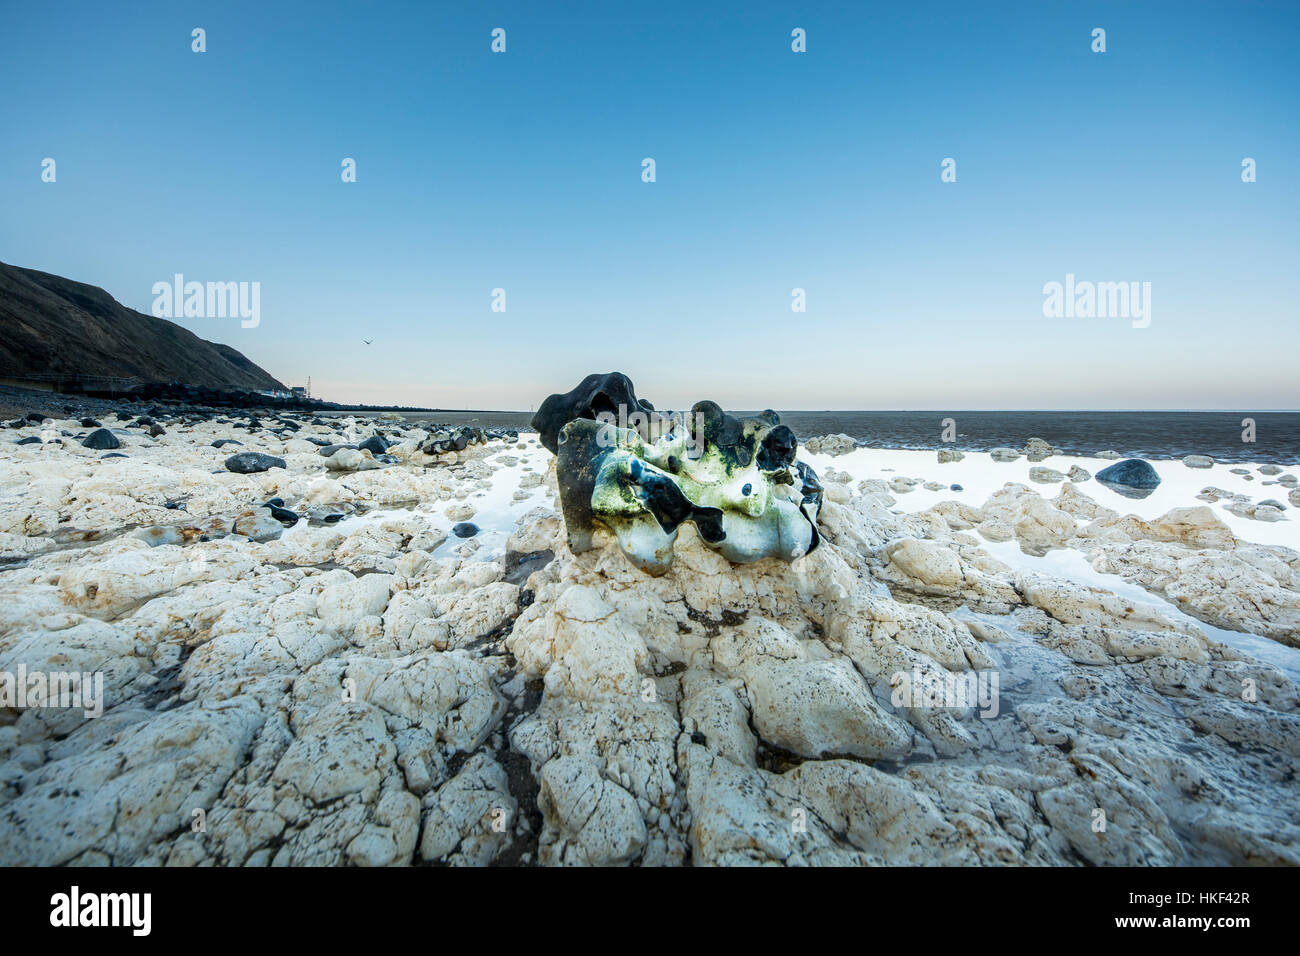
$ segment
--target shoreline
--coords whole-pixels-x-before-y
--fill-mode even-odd
[[[1008,447],[1023,451],[1025,444],[1046,431],[1053,420],[1065,415],[1099,416],[1117,430],[1126,426],[1123,415],[1143,422],[1156,415],[1233,417],[1251,413],[1204,410],[1160,412],[1048,412],[1031,410],[982,412],[977,410],[946,413],[932,412],[851,410],[826,412],[796,411],[779,412],[783,421],[795,431],[801,443],[845,435],[844,425],[861,418],[861,427],[847,433],[857,447],[884,450],[933,451],[946,449],[968,454],[986,454],[995,448]],[[1275,464],[1285,467],[1300,466],[1300,412],[1269,411],[1252,414],[1280,417],[1263,419],[1264,435],[1275,443],[1266,447],[1242,443],[1230,448],[1221,440],[1224,429],[1234,435],[1238,422],[1225,419],[1212,448],[1183,437],[1176,443],[1170,438],[1128,442],[1120,435],[1081,443],[1076,439],[1047,439],[1062,452],[1079,457],[1095,457],[1100,451],[1113,450],[1122,458],[1140,458],[1156,461],[1177,461],[1189,455],[1207,455],[1224,464]],[[330,419],[395,415],[405,422],[504,427],[531,433],[532,412],[501,410],[418,410],[373,407],[368,409],[263,409],[260,414],[273,416],[286,412]],[[115,411],[125,407],[140,415],[150,406],[173,413],[187,406],[171,402],[133,402],[8,387],[0,388],[0,425],[34,411],[58,417],[65,407],[74,409],[75,415]],[[902,416],[923,416],[927,435],[939,435],[940,415],[954,416],[961,424],[954,441],[945,442],[935,438],[892,440],[868,429],[868,425],[881,425],[882,432],[902,421],[909,428],[916,425]],[[965,433],[970,417],[985,416],[1006,417],[1009,424],[993,433],[974,438]],[[1077,433],[1099,431],[1095,422]],[[237,414],[238,409],[225,408],[211,410]]]

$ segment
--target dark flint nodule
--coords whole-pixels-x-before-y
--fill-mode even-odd
[[[287,465],[284,459],[262,453],[244,452],[228,457],[224,463],[227,470],[235,473],[248,474],[263,472],[273,467],[284,469]]]
[[[692,522],[702,542],[739,564],[773,556],[790,562],[814,549],[820,540],[816,525],[823,493],[813,469],[796,460],[797,438],[770,408],[753,418],[737,419],[712,401],[697,402],[686,419],[686,429],[669,427],[678,417],[655,412],[651,403],[636,399],[631,382],[621,373],[588,376],[571,392],[549,396],[532,420],[542,444],[557,453],[557,479],[570,549],[576,553],[591,549],[595,522],[613,531],[625,556],[650,574],[663,574],[671,563],[673,543],[682,524]],[[618,441],[611,441],[608,426],[600,418],[613,414]],[[750,497],[760,494],[758,509]]]
[[[1148,497],[1161,482],[1160,477],[1149,463],[1140,459],[1126,459],[1099,471],[1094,477],[1103,486],[1127,498],[1140,499]]]
[[[557,453],[559,432],[567,423],[576,419],[598,420],[600,414],[619,416],[621,410],[626,416],[640,411],[648,417],[655,413],[652,404],[638,400],[631,381],[624,373],[613,372],[602,374],[593,373],[587,376],[569,392],[552,394],[545,399],[529,423],[538,433],[541,444],[553,453]]]
[[[101,450],[115,449],[121,447],[121,443],[113,433],[107,429],[101,428],[90,433],[81,443],[83,447]]]

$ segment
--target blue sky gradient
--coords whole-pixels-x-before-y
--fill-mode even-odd
[[[243,330],[236,319],[178,319],[201,336],[234,346],[281,379],[336,401],[527,409],[593,371],[625,370],[656,405],[679,408],[706,397],[732,408],[1300,408],[1300,3],[906,3],[529,3],[10,3],[0,37],[0,73],[8,106],[0,134],[0,259],[102,286],[126,305],[149,312],[153,284],[182,271],[188,280],[261,282],[261,325]],[[1085,280],[1151,282],[1151,327],[1136,330],[1127,319],[1045,319],[1042,286],[1070,272]],[[357,183],[340,182],[341,158],[357,159]],[[807,289],[807,313],[790,311],[792,287]],[[507,29],[507,53],[490,52],[492,28]],[[57,159],[57,183],[41,183],[41,159]],[[193,27],[207,29],[207,53],[190,52]],[[1258,182],[1241,182],[1242,157],[1258,161]],[[807,54],[790,51],[792,28],[807,30]],[[1107,29],[1107,53],[1090,51],[1092,28]],[[957,159],[957,183],[939,181],[944,157]],[[508,312],[489,310],[494,287],[507,289]],[[642,157],[656,158],[657,182],[641,182]]]

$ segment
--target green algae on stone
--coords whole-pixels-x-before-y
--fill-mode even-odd
[[[595,523],[613,532],[623,553],[639,568],[657,576],[669,568],[679,527],[691,521],[703,542],[734,563],[749,563],[769,556],[792,562],[815,548],[819,540],[816,524],[823,493],[813,469],[794,459],[798,441],[771,410],[744,420],[726,414],[717,404],[698,402],[684,419],[640,403],[629,416],[622,408],[568,420],[556,433],[557,477],[570,548],[576,553],[590,549]],[[594,403],[578,403],[589,415]],[[618,427],[619,419],[637,427]]]

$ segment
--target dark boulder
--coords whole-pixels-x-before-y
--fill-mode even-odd
[[[596,417],[603,413],[615,416],[615,420],[621,427],[620,414],[627,416],[638,412],[650,417],[654,411],[653,406],[637,399],[631,380],[623,373],[614,372],[603,374],[594,373],[585,377],[578,385],[567,393],[550,395],[542,402],[529,424],[538,432],[541,444],[553,453],[557,453],[559,433],[568,422],[578,419],[600,420]]]
[[[227,470],[235,473],[248,474],[263,472],[275,467],[283,469],[287,467],[284,459],[260,453],[244,452],[229,457],[224,463]]]
[[[298,514],[282,506],[285,503],[279,498],[274,498],[262,505],[270,511],[272,517],[286,526],[291,526],[297,523],[301,517]]]
[[[1140,489],[1152,489],[1158,486],[1161,480],[1153,467],[1146,461],[1139,459],[1126,459],[1104,468],[1094,476],[1097,480],[1111,484]]]
[[[101,428],[92,432],[82,440],[81,445],[87,448],[103,450],[115,449],[121,447],[121,442],[112,432],[105,428]]]
[[[463,538],[470,538],[478,534],[480,530],[477,525],[471,522],[460,522],[453,526],[452,532],[456,537]]]
[[[387,451],[389,444],[384,438],[378,435],[375,435],[359,443],[356,447],[361,450],[369,450],[374,455],[380,455]]]

